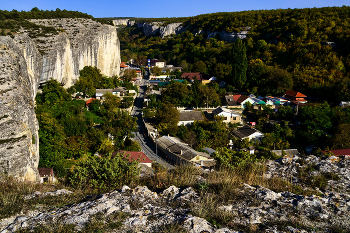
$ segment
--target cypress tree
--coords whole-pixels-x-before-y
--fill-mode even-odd
[[[233,43],[232,54],[232,66],[233,82],[236,87],[241,89],[245,84],[247,80],[246,74],[248,65],[247,61],[246,50],[245,44],[239,39],[238,39]]]

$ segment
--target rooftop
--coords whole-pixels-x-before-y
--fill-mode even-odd
[[[198,111],[190,111],[188,112],[180,112],[179,121],[189,121],[200,120],[204,120],[204,118],[202,112]]]
[[[51,168],[38,168],[39,173],[40,177],[53,176],[54,176],[53,171],[53,169]]]
[[[257,132],[259,132],[259,131],[246,125],[238,129],[233,131],[232,133],[237,137],[241,139],[245,138]]]
[[[158,146],[172,153],[185,160],[189,161],[196,157],[197,155],[202,156],[207,158],[211,157],[206,153],[202,152],[198,152],[187,146],[177,139],[172,137],[164,136],[158,139],[157,140]]]
[[[332,150],[322,151],[323,154],[326,153],[330,152],[337,156],[346,155],[350,155],[350,149],[341,149],[337,150]]]
[[[288,91],[284,94],[286,95],[296,97],[302,98],[306,98],[307,96],[299,92],[291,90]]]
[[[129,162],[136,161],[137,161],[141,163],[152,163],[152,162],[143,152],[127,151],[121,151],[119,152],[124,153],[124,157],[128,158],[129,160]]]

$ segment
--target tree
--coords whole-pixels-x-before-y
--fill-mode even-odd
[[[118,108],[119,106],[119,97],[116,97],[118,96],[111,94],[113,93],[107,93],[105,94],[104,95],[104,99],[105,99],[103,103],[102,108],[106,111],[110,111],[114,109],[114,108]]]
[[[239,39],[238,39],[233,43],[232,54],[232,68],[233,82],[236,87],[241,88],[246,84],[247,78],[246,76],[248,64],[247,62],[246,49],[245,44]]]
[[[124,82],[131,82],[133,78],[136,78],[137,77],[137,73],[136,70],[132,69],[126,69],[128,70],[124,70],[122,77],[121,75],[121,80]]]
[[[161,75],[162,71],[159,67],[155,66],[151,68],[151,73],[156,76],[157,76]]]
[[[215,66],[213,73],[214,76],[219,80],[226,80],[229,76],[230,75],[232,70],[232,66],[228,64],[218,63]]]
[[[175,107],[174,105],[168,102],[166,102],[161,104],[161,105],[157,110],[155,118],[157,123],[158,128],[161,134],[170,134],[174,135],[177,131],[178,130],[179,112]]]
[[[345,149],[350,148],[350,124],[340,124],[336,129],[335,131],[336,133],[332,139],[332,149]]]
[[[192,68],[192,71],[197,72],[203,73],[207,73],[207,68],[206,64],[202,61],[199,61],[195,62]]]

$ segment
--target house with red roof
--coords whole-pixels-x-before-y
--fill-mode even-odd
[[[321,151],[322,154],[331,153],[337,156],[341,156],[350,155],[350,149],[340,149],[338,150],[333,150]]]
[[[188,80],[190,82],[194,82],[195,79],[197,79],[200,83],[204,85],[210,83],[210,81],[214,81],[217,79],[214,77],[210,77],[212,76],[203,73],[195,72],[192,72],[188,73],[183,73],[181,76],[181,78]]]
[[[149,159],[143,152],[127,151],[120,151],[120,153],[123,153],[124,157],[129,159],[129,162],[136,161],[140,162],[139,163],[147,166],[150,167],[152,166],[152,160]]]
[[[38,168],[40,179],[40,183],[44,183],[48,182],[53,183],[57,181],[57,180],[54,175],[53,169],[51,168]]]
[[[121,62],[120,67],[120,68],[125,69],[125,68],[129,68],[129,66],[125,64],[127,63],[125,62]]]
[[[308,101],[304,99],[308,97],[307,96],[299,92],[291,90],[290,90],[286,92],[283,97],[286,99],[287,99],[296,104],[301,103],[305,103]]]
[[[246,107],[246,103],[249,102],[253,105],[256,102],[253,99],[248,96],[237,93],[236,93],[232,95],[227,95],[225,96],[226,102],[228,107],[233,107],[240,108],[244,109]]]
[[[93,100],[96,100],[96,98],[92,98],[86,101],[86,107],[90,106],[88,105],[91,104]]]

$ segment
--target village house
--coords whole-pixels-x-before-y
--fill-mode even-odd
[[[54,175],[53,169],[51,168],[38,168],[40,179],[40,183],[44,183],[48,182],[53,183],[57,181],[57,180]]]
[[[108,94],[106,93],[110,93],[119,97],[122,96],[126,95],[127,91],[128,92],[126,88],[124,87],[116,87],[118,88],[110,89],[96,89],[96,99],[101,100],[103,100],[103,95]]]
[[[223,122],[228,123],[240,123],[242,122],[241,118],[241,114],[240,114],[236,111],[232,110],[222,107],[218,107],[212,111],[212,115],[215,116],[223,117]]]
[[[88,107],[92,102],[92,101],[97,99],[96,98],[92,98],[88,100],[85,102],[87,109]]]
[[[183,73],[181,76],[181,78],[185,79],[192,83],[195,79],[199,81],[202,85],[205,85],[213,81],[216,81],[216,78],[206,74],[197,72],[193,72],[191,73]]]
[[[247,125],[244,126],[238,129],[233,131],[232,134],[239,139],[242,140],[248,137],[249,141],[254,140],[258,140],[259,142],[264,135],[262,133],[254,128],[251,127]]]
[[[291,90],[288,91],[282,96],[286,99],[290,101],[295,104],[303,103],[301,104],[303,104],[307,102],[308,101],[304,99],[308,97],[307,96],[299,92]]]
[[[342,102],[338,105],[342,107],[344,107],[342,108],[349,107],[350,105],[350,101],[340,101]]]
[[[203,113],[199,111],[183,111],[179,113],[179,119],[178,126],[182,125],[187,126],[188,126],[194,123],[195,120],[204,120]]]
[[[211,158],[209,154],[202,152],[196,151],[190,147],[186,144],[182,142],[177,138],[168,136],[163,136],[157,140],[158,149],[176,164],[190,164],[202,167],[210,167],[215,166],[215,159]]]
[[[334,154],[336,156],[341,156],[350,155],[350,149],[339,149],[337,150],[331,150],[321,151],[322,154],[328,154],[326,153]]]
[[[160,61],[157,59],[151,59],[150,62],[150,66],[153,67],[155,66],[160,68],[164,68],[166,64],[164,61]]]
[[[142,152],[136,151],[119,151],[125,156],[123,157],[128,158],[129,162],[136,161],[138,161],[140,165],[144,165],[151,168],[152,166],[152,160],[151,160]]]

